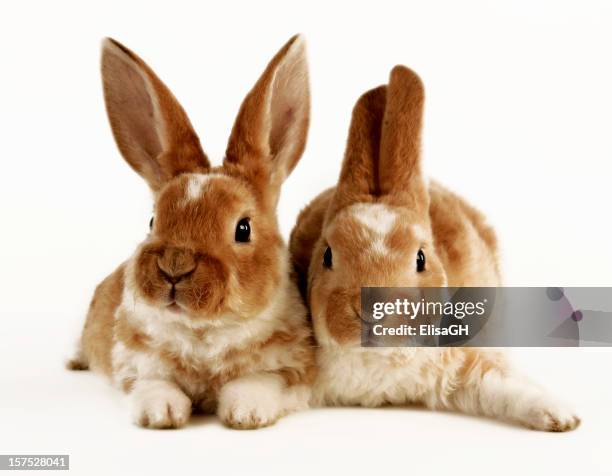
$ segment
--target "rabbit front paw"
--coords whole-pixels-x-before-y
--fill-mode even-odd
[[[272,425],[282,416],[282,391],[278,381],[270,376],[260,376],[256,375],[237,379],[226,384],[221,390],[219,397],[218,416],[225,425],[237,429],[254,429]]]
[[[132,413],[133,421],[139,426],[158,429],[179,428],[185,425],[190,417],[192,405],[190,399],[178,388],[169,382],[159,381],[149,381],[145,382],[137,382],[133,391],[132,398]]]

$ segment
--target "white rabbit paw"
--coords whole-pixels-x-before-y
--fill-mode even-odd
[[[139,426],[158,429],[179,428],[185,425],[190,417],[192,406],[190,399],[179,389],[168,383],[164,382],[149,382],[143,383],[139,382],[134,389],[132,397],[133,410],[132,408],[133,421]]]

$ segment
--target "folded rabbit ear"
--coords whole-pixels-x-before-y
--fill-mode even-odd
[[[154,192],[158,191],[167,180],[183,172],[206,171],[210,166],[208,160],[185,112],[173,95],[149,67],[138,56],[115,40],[108,38],[103,41],[102,54],[102,72],[104,95],[108,115],[116,142],[123,156],[130,166],[146,180]]]
[[[387,99],[381,134],[380,145],[379,176],[380,194],[389,196],[393,199],[413,207],[427,203],[427,193],[421,169],[421,135],[424,99],[424,87],[416,73],[403,66],[397,66],[391,71],[387,94]]]
[[[385,109],[387,86],[381,86],[367,92],[360,97],[353,108],[352,116],[347,143],[339,180],[333,202],[333,207],[337,210],[347,205],[358,202],[370,201],[379,194],[378,168],[381,126]]]
[[[230,166],[238,166],[244,174],[257,183],[260,188],[272,191],[274,202],[277,198],[280,186],[296,165],[304,151],[309,123],[310,104],[309,78],[304,37],[296,35],[287,42],[270,62],[262,75],[242,103],[229,140],[224,164]]]

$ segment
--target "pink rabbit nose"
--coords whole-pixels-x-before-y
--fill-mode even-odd
[[[160,273],[165,280],[171,284],[174,285],[190,275],[195,271],[197,264],[193,253],[188,250],[180,248],[166,248],[162,256],[158,257],[157,263]]]

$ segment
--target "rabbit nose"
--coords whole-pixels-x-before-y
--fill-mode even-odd
[[[197,264],[193,253],[189,250],[178,248],[167,248],[164,251],[162,256],[158,257],[157,262],[158,268],[163,278],[172,285],[176,284],[193,273]]]

